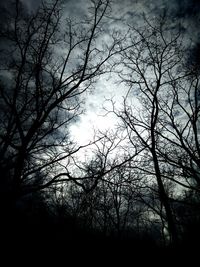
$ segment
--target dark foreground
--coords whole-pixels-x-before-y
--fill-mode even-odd
[[[99,233],[79,228],[72,222],[66,225],[66,221],[62,223],[60,222],[40,220],[34,221],[32,217],[30,222],[27,218],[15,218],[11,221],[1,220],[1,259],[4,263],[6,259],[6,264],[0,266],[5,266],[14,261],[16,264],[25,262],[29,267],[34,262],[38,264],[45,264],[45,266],[51,263],[55,262],[56,266],[60,266],[60,262],[64,263],[64,266],[85,265],[94,266],[111,264],[111,266],[119,263],[123,266],[136,266],[153,264],[156,265],[174,264],[175,259],[178,263],[187,261],[190,263],[195,262],[198,257],[199,244],[195,240],[185,239],[182,243],[175,246],[161,246],[147,237],[137,238],[133,236],[124,238],[114,237],[115,236],[106,237]]]

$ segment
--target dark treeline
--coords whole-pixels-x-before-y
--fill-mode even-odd
[[[182,27],[174,26],[166,12],[155,19],[144,17],[141,27],[126,26],[126,32],[122,32],[113,26],[111,4],[108,0],[102,1],[91,1],[89,11],[81,22],[66,18],[60,1],[46,1],[31,13],[27,11],[20,1],[16,0],[4,9],[4,19],[1,23],[0,36],[1,65],[0,74],[0,199],[2,243],[8,251],[12,248],[16,250],[22,244],[23,249],[36,248],[61,251],[67,253],[90,250],[97,253],[101,247],[101,253],[109,254],[113,251],[130,255],[137,251],[172,251],[178,248],[184,250],[195,249],[200,236],[200,122],[199,52],[196,43],[189,44]],[[97,133],[90,143],[80,146],[73,141],[70,135],[70,126],[77,121],[84,109],[84,98],[88,90],[95,90],[96,81],[108,73],[116,76],[120,85],[127,88],[121,107],[117,108],[114,100],[110,99],[110,109],[106,112],[113,113],[118,119],[118,126],[111,131]],[[78,155],[86,149],[91,151],[87,161],[80,160]]]

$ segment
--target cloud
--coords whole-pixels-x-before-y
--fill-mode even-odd
[[[122,31],[126,25],[121,23],[121,19],[123,19],[127,22],[131,22],[135,26],[143,25],[142,13],[147,14],[150,19],[159,16],[165,8],[167,10],[171,20],[181,24],[187,36],[186,38],[193,38],[195,44],[194,47],[200,47],[197,42],[200,35],[199,23],[200,21],[200,1],[194,0],[152,0],[113,0],[112,5],[112,15],[115,20],[114,26],[118,24]],[[120,101],[124,92],[122,88],[120,91],[114,83],[112,78],[108,81],[103,80],[103,79],[97,83],[95,90],[87,99],[86,104],[86,112],[77,123],[77,131],[84,136],[83,131],[78,130],[81,126],[87,133],[89,127],[91,128],[92,124],[101,126],[102,127],[106,125],[111,125],[111,120],[107,121],[101,119],[97,116],[103,112],[101,108],[106,98],[114,96],[116,101]],[[66,6],[63,10],[67,16],[74,18],[82,19],[87,12],[88,6],[90,2],[89,0],[65,0],[64,2]],[[27,6],[27,10],[31,11],[37,8],[41,2],[41,0],[20,0]],[[1,0],[0,6],[5,9],[8,5],[8,0]],[[197,57],[195,53],[199,53],[199,48],[197,48],[193,56]],[[106,26],[109,27],[110,23]]]
[[[41,0],[21,0],[22,3],[26,6],[29,11],[33,11],[36,10],[41,3]]]
[[[143,26],[143,14],[147,15],[149,19],[157,18],[164,10],[168,10],[169,21],[176,24],[181,23],[183,29],[188,39],[191,37],[196,41],[199,31],[197,22],[199,19],[199,5],[198,1],[192,0],[193,1],[165,0],[123,0],[125,1],[117,0],[112,1],[112,17],[115,22],[111,24],[115,26],[117,25],[119,29],[123,30],[126,24],[121,21],[130,22],[135,26]],[[72,128],[72,134],[82,142],[93,134],[93,127],[103,129],[107,127],[113,127],[116,123],[116,119],[110,117],[106,118],[106,117],[103,118],[98,115],[103,113],[102,107],[104,104],[106,99],[114,97],[114,99],[118,105],[122,100],[122,96],[125,95],[125,91],[122,87],[122,85],[118,86],[114,83],[115,78],[113,77],[106,81],[104,77],[96,84],[94,92],[87,97],[86,104],[86,112],[81,116],[81,120],[76,123]],[[81,6],[87,1],[79,0],[74,4],[69,0],[69,9],[68,11],[73,9],[77,16],[81,16]],[[108,23],[107,28],[111,25]]]

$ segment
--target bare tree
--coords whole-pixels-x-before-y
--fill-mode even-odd
[[[69,206],[71,202],[72,213],[76,215],[87,229],[97,229],[104,236],[113,236],[119,240],[128,238],[127,237],[128,232],[133,238],[138,237],[144,233],[144,229],[147,224],[144,220],[148,208],[141,199],[142,189],[144,194],[146,186],[140,174],[138,174],[138,170],[134,169],[131,160],[134,161],[139,152],[137,151],[131,155],[125,150],[124,136],[120,136],[116,130],[116,133],[112,132],[101,133],[103,136],[101,140],[94,146],[93,156],[88,162],[78,163],[76,159],[74,159],[74,163],[80,171],[80,177],[84,177],[84,183],[83,181],[84,190],[80,190],[80,187],[77,187],[72,190],[68,191],[67,196],[70,196]],[[146,198],[145,193],[142,197]]]
[[[190,71],[186,71],[186,77],[174,82],[174,81],[171,82],[169,88],[170,99],[166,100],[162,108],[162,110],[165,115],[165,121],[160,122],[164,131],[160,135],[166,143],[165,150],[160,147],[160,153],[166,162],[176,169],[177,173],[184,183],[185,187],[194,191],[199,192],[200,176],[199,169],[200,171],[200,164],[199,133],[199,116],[200,112],[199,95],[199,75]],[[167,119],[168,123],[165,123]]]
[[[82,105],[84,94],[101,75],[109,71],[109,65],[105,63],[116,53],[118,42],[113,35],[108,45],[104,44],[101,38],[103,33],[103,23],[106,14],[110,12],[110,6],[109,1],[91,1],[91,9],[84,21],[79,24],[63,17],[61,4],[59,0],[42,3],[34,13],[27,13],[21,2],[16,0],[14,12],[8,13],[8,23],[1,26],[1,68],[0,105],[1,109],[0,122],[0,158],[2,179],[1,184],[2,195],[8,199],[17,199],[22,195],[46,188],[55,183],[59,183],[73,179],[63,166],[70,164],[70,157],[82,148],[70,140],[69,129],[70,124],[76,120],[82,111]],[[81,186],[80,182],[74,178],[75,182]]]
[[[130,143],[134,146],[139,146],[144,148],[146,152],[143,157],[141,153],[141,159],[144,159],[146,167],[143,164],[142,168],[149,177],[149,185],[152,176],[156,178],[159,199],[165,211],[159,214],[167,222],[167,226],[171,241],[177,243],[177,231],[169,196],[165,186],[163,174],[163,164],[160,160],[159,147],[163,145],[161,135],[163,131],[163,127],[159,122],[164,116],[162,109],[163,104],[168,96],[168,90],[172,83],[178,81],[183,77],[179,70],[181,63],[181,51],[180,32],[169,31],[166,17],[165,15],[153,24],[147,19],[143,20],[145,25],[142,29],[130,28],[132,32],[128,41],[127,48],[122,50],[121,57],[122,71],[120,75],[121,80],[126,83],[129,89],[124,101],[122,110],[118,112],[114,109],[117,116],[122,120],[123,128],[127,131]],[[138,101],[132,102],[132,96],[137,97]]]

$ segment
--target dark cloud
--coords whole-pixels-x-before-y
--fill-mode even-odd
[[[198,43],[200,36],[200,0],[138,0],[126,0],[122,1],[118,0],[114,0],[113,9],[116,20],[118,24],[120,23],[119,19],[123,19],[136,27],[142,26],[144,22],[143,17],[143,13],[147,16],[149,20],[153,20],[158,18],[162,13],[166,12],[168,20],[167,22],[171,28],[171,29],[175,29],[175,27],[179,26],[179,28],[185,36],[185,43]]]
[[[41,2],[41,0],[21,0],[22,3],[26,6],[29,11],[33,11],[37,9]]]
[[[86,7],[88,6],[88,0],[75,0],[77,1],[71,0],[66,0],[62,1],[62,0],[59,2],[63,3],[63,7],[66,14],[73,17],[80,17],[84,15]],[[41,4],[42,0],[21,0],[26,6],[29,11],[35,10],[40,4]],[[51,3],[55,1],[53,0],[47,0],[43,2]]]
[[[200,1],[198,0],[185,0],[181,1],[176,0],[175,3],[176,3],[175,14],[180,17],[191,17],[192,19],[196,19],[196,16],[199,16],[200,8]]]
[[[188,53],[187,62],[186,62],[188,67],[193,70],[198,71],[199,74],[200,66],[200,43],[198,40],[197,42],[193,44],[193,45],[189,51]]]
[[[20,2],[24,5],[22,6],[26,7],[28,11],[34,10],[38,8],[38,7],[41,2],[41,0],[20,0]],[[10,1],[8,0],[1,0],[0,2],[1,14],[3,14],[3,11],[10,9],[12,7],[12,8],[13,10],[13,8],[15,4],[15,0]],[[10,10],[8,10],[10,11],[12,11]]]
[[[112,0],[112,4],[113,16],[115,20],[114,26],[119,25],[117,26],[123,30],[124,24],[122,24],[121,19],[123,19],[127,22],[131,23],[135,26],[142,26],[143,22],[142,14],[146,14],[150,20],[158,17],[165,9],[169,18],[169,24],[171,19],[173,25],[179,24],[183,33],[185,34],[185,39],[193,43],[192,47],[193,51],[192,58],[198,58],[199,49],[200,27],[200,0],[122,0]],[[89,6],[90,0],[63,0],[64,5],[63,7],[63,11],[66,15],[72,18],[82,19],[87,12]],[[14,12],[14,8],[10,8],[10,6],[15,0],[10,1],[6,0],[0,0],[0,23],[6,23],[6,17],[5,19],[6,10],[8,8],[10,12]],[[42,0],[20,0],[25,6],[29,12],[33,11],[38,8]],[[46,0],[46,2],[51,2],[55,0]],[[109,23],[107,27],[109,30]]]
[[[165,7],[169,10],[169,13],[173,19],[177,20],[178,22],[180,21],[186,28],[188,32],[188,34],[194,34],[194,30],[197,34],[197,32],[200,32],[199,24],[200,22],[200,1],[198,0],[181,0],[183,1],[178,0],[174,1],[173,0],[169,0],[165,3]]]

